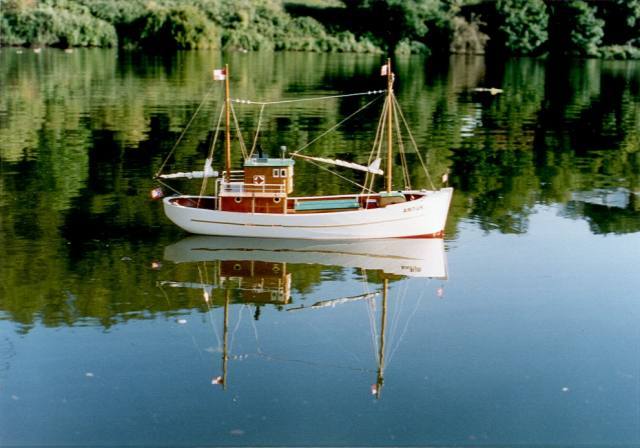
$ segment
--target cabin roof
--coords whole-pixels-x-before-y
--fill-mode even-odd
[[[292,166],[296,163],[293,159],[287,158],[249,158],[245,159],[244,166],[247,167],[281,167]]]

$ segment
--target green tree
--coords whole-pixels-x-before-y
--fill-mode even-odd
[[[438,7],[440,2],[436,0],[345,0],[344,2],[355,23],[359,23],[361,32],[370,33],[380,40],[389,53],[393,52],[402,40],[421,40],[427,33],[428,29],[426,22]]]
[[[138,19],[140,32],[139,42],[142,47],[163,49],[167,48],[184,49],[207,48],[215,48],[219,46],[219,38],[213,25],[196,7],[186,5],[168,8],[152,6],[146,15]]]
[[[568,2],[549,2],[551,14],[550,29],[550,40],[557,51],[564,53],[586,56],[599,56],[599,51],[598,47],[602,41],[604,34],[604,21],[596,16],[596,8],[581,0],[576,0]]]
[[[548,22],[549,18],[546,5],[543,0],[498,0],[496,4],[496,10],[502,22],[500,30],[503,35],[505,47],[509,52],[517,54],[529,54],[533,53],[541,47],[548,39]]]

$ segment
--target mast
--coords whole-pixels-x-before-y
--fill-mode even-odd
[[[225,136],[225,166],[226,172],[225,181],[230,183],[231,177],[231,143],[230,120],[230,98],[229,77],[229,73],[228,64],[225,64],[225,113],[226,117]]]
[[[230,299],[230,290],[227,288],[225,292],[224,320],[223,329],[223,339],[222,370],[223,371],[222,378],[222,382],[223,390],[226,390],[227,382],[227,375],[228,353],[228,311]]]
[[[392,137],[393,105],[392,100],[393,90],[392,92],[393,76],[391,66],[391,58],[387,58],[387,63],[387,115],[387,156],[386,179],[386,189],[389,194],[392,189]]]
[[[376,385],[376,399],[380,398],[382,388],[384,380],[384,364],[385,360],[384,358],[386,321],[387,307],[388,279],[384,277],[383,282],[382,313],[381,320],[380,340],[379,349],[379,361]]]

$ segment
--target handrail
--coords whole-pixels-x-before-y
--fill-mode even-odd
[[[240,181],[236,182],[234,181],[230,182],[220,181],[220,191],[227,193],[243,193],[247,192],[254,193],[286,193],[286,184],[261,184],[247,183]]]

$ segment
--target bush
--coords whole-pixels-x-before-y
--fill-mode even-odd
[[[640,48],[630,45],[612,45],[610,46],[605,46],[600,48],[599,51],[600,56],[605,59],[640,59]]]
[[[533,53],[541,47],[548,39],[548,20],[549,18],[546,5],[542,0],[498,0],[496,4],[496,9],[502,23],[500,30],[503,36],[504,41],[504,45],[509,52],[517,54],[529,54]]]
[[[96,46],[105,47],[118,45],[117,35],[114,27],[110,24],[93,16],[85,8],[58,8],[51,4],[44,3],[34,8],[25,7],[5,11],[1,18],[0,26],[1,30],[0,39],[0,45],[47,46],[57,46],[61,47],[76,46]]]
[[[596,17],[596,8],[588,5],[584,0],[574,0],[569,2],[561,2],[553,3],[550,7],[551,13],[551,39],[553,43],[553,48],[564,53],[586,56],[598,56],[599,52],[598,47],[602,41],[604,21]]]
[[[149,49],[181,49],[218,48],[220,40],[212,23],[202,15],[198,9],[192,6],[180,6],[169,8],[152,6],[147,13],[137,20],[131,28],[138,31],[138,42],[141,47]]]

